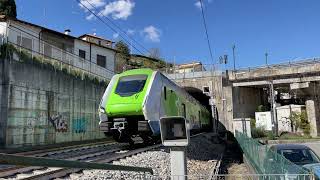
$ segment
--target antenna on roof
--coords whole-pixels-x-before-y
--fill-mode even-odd
[[[45,19],[46,14],[46,10],[44,6],[43,11],[43,26],[45,26],[46,22],[46,17]]]
[[[71,31],[70,29],[66,29],[64,32],[64,34],[69,35]]]

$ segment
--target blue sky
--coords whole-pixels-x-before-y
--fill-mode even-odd
[[[265,61],[265,51],[269,53],[269,63],[275,63],[313,57],[320,57],[320,0],[203,0],[209,33],[214,58],[217,62],[220,55],[229,54],[229,63],[228,67],[232,67],[232,45],[236,44],[236,61],[237,67],[243,67],[263,65]],[[159,48],[162,56],[172,62],[174,56],[178,64],[198,59],[204,63],[211,63],[200,10],[197,5],[197,0],[88,0],[97,6],[98,13],[102,13],[111,19],[133,38],[146,48]],[[60,31],[71,29],[71,35],[78,36],[85,33],[96,33],[100,36],[116,41],[122,38],[94,17],[90,17],[90,13],[81,8],[76,0],[16,0],[18,11],[18,18],[27,21]],[[135,46],[143,51],[141,47],[136,44]]]

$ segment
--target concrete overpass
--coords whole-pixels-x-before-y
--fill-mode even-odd
[[[313,136],[320,136],[320,102],[319,98],[320,76],[320,58],[299,61],[252,68],[242,69],[234,71],[218,72],[205,71],[179,74],[171,74],[167,76],[181,86],[196,89],[202,91],[203,87],[209,87],[215,99],[219,114],[219,118],[223,125],[229,130],[233,131],[233,120],[241,118],[254,118],[258,106],[262,104],[268,104],[271,89],[277,91],[287,90],[290,94],[293,90],[295,95],[302,99],[308,114],[308,119],[311,123],[312,131]]]

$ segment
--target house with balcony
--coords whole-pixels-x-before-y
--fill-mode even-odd
[[[86,34],[79,37],[77,37],[70,35],[70,30],[66,30],[65,32],[60,32],[50,29],[31,23],[17,19],[8,18],[4,16],[0,16],[0,43],[2,44],[7,43],[12,45],[19,50],[27,51],[32,56],[39,56],[48,59],[53,62],[79,69],[89,74],[99,77],[99,79],[110,80],[114,74],[115,70],[115,63],[116,51],[112,47],[112,41],[93,35]]]

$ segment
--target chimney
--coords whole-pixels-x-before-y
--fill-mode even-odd
[[[66,29],[64,32],[65,35],[69,35],[71,31],[70,29]]]

